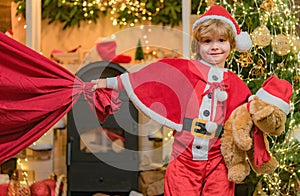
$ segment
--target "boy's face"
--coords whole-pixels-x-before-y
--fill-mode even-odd
[[[217,36],[208,35],[201,38],[199,45],[199,53],[201,57],[201,59],[215,66],[222,68],[224,68],[225,64],[225,62],[230,53],[231,49],[229,40],[224,37],[219,35]]]

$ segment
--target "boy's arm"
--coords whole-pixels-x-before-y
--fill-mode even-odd
[[[117,90],[122,90],[123,88],[123,86],[120,80],[120,77],[119,76],[115,77],[110,77],[103,79],[90,80],[92,81],[90,82],[94,84],[92,88],[92,91],[94,91],[99,88],[105,88]]]
[[[90,82],[94,84],[92,88],[92,91],[94,91],[99,88],[106,88],[107,84],[106,86],[106,79],[97,79],[95,80],[90,80],[92,81]]]

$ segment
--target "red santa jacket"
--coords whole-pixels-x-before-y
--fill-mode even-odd
[[[191,127],[194,125],[186,126],[186,119],[192,122],[194,118],[204,120],[204,124],[223,125],[225,121],[236,107],[245,102],[251,93],[245,83],[234,73],[224,68],[219,68],[202,61],[181,59],[164,59],[151,64],[136,72],[123,74],[117,78],[109,78],[107,82],[108,88],[119,89],[124,89],[133,103],[144,113],[152,119],[163,125],[174,129],[174,133],[173,156],[182,155],[190,159],[197,160],[206,160],[215,156],[220,156],[220,141],[218,137],[206,137],[205,134],[196,135],[191,133]]]

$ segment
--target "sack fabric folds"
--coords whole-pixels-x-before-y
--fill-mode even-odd
[[[39,138],[46,132],[69,111],[82,93],[91,107],[97,114],[100,121],[103,121],[107,115],[118,109],[118,103],[117,94],[107,89],[99,89],[94,93],[92,90],[92,83],[83,81],[65,68],[24,45],[10,38],[4,34],[0,32],[0,128],[0,164],[31,144]]]

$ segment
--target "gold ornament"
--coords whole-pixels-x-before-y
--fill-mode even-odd
[[[241,66],[242,67],[247,67],[250,65],[248,64],[253,64],[253,61],[251,57],[251,53],[250,52],[246,52],[246,53],[241,54],[239,60],[238,58],[238,62]]]
[[[157,51],[155,50],[152,50],[144,52],[144,56],[146,60],[151,60],[159,58],[158,57]]]
[[[262,25],[262,26],[257,27],[252,33],[251,37],[254,44],[259,46],[263,46],[264,47],[269,45],[271,41],[271,35],[269,30],[266,26]]]
[[[28,183],[26,172],[22,170],[18,169],[16,170],[15,170],[11,177],[10,181],[8,185],[7,192],[6,196],[29,196],[31,195],[30,191],[30,187]]]
[[[300,84],[300,76],[294,76],[293,80],[296,85]]]
[[[294,35],[293,36],[292,35],[290,39],[291,45],[291,50],[293,54],[297,54],[300,50],[300,38]]]
[[[263,68],[264,62],[261,58],[259,58],[256,64],[256,66],[255,64],[251,70],[250,69],[250,74],[254,76],[264,75],[266,73],[264,72],[265,70],[264,66]]]
[[[280,35],[277,35],[273,37],[272,46],[274,52],[281,56],[283,56],[289,53],[290,51],[290,45],[291,47],[290,39],[286,36],[282,34],[278,34]]]
[[[273,0],[265,0],[260,6],[261,8],[265,9],[266,12],[270,12],[270,13],[275,11],[275,2],[274,4]]]
[[[265,71],[264,67],[259,66],[255,66],[251,69],[250,74],[254,76],[264,75],[265,74],[264,69]]]
[[[256,64],[258,67],[263,67],[264,63],[264,61],[260,58],[259,58]]]

